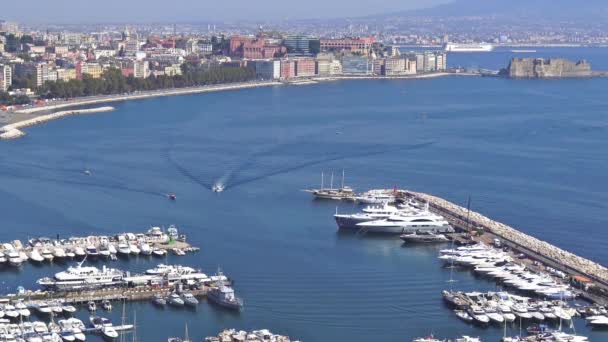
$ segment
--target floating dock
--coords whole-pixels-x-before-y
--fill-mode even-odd
[[[501,243],[514,250],[524,254],[529,258],[565,273],[573,279],[582,279],[587,278],[593,281],[595,289],[590,288],[582,294],[584,298],[602,304],[608,303],[608,269],[600,264],[576,255],[519,231],[514,228],[491,219],[481,214],[435,196],[423,193],[406,190],[400,190],[400,195],[408,199],[412,199],[419,202],[428,202],[430,210],[446,218],[455,229],[469,233],[473,237],[478,231],[483,231],[483,238],[490,241],[497,237]]]

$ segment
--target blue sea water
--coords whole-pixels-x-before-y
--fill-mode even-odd
[[[441,290],[449,287],[450,274],[435,257],[442,246],[403,247],[398,238],[338,234],[331,214],[359,209],[351,204],[313,201],[302,189],[319,185],[323,170],[327,179],[333,170],[336,185],[345,169],[346,183],[358,190],[399,187],[432,193],[464,205],[470,195],[473,209],[586,257],[607,265],[608,153],[607,78],[552,81],[454,77],[427,80],[341,81],[308,86],[275,87],[117,103],[115,112],[67,118],[27,129],[28,136],[0,144],[1,241],[42,236],[48,237],[143,231],[150,226],[176,224],[201,251],[184,257],[169,256],[167,261],[200,267],[212,274],[219,266],[236,281],[236,291],[245,301],[245,311],[235,315],[202,302],[197,311],[158,309],[145,302],[126,305],[130,320],[136,311],[139,341],[164,341],[169,335],[181,335],[187,322],[191,336],[198,340],[226,328],[266,328],[306,341],[405,341],[431,333],[441,337],[469,334],[497,342],[503,331],[499,326],[482,329],[462,323],[442,304]],[[55,273],[67,265],[40,266],[26,265],[20,270],[0,269],[1,292],[13,291],[17,286],[35,287],[35,279]],[[479,290],[497,289],[496,285],[464,271],[456,271],[454,289]],[[509,62],[501,52],[449,56],[489,68]],[[590,59],[593,64],[607,63],[608,49],[551,50],[551,53]],[[139,257],[112,263],[114,267],[138,271],[154,266],[159,260]],[[590,331],[583,321],[575,321],[576,330],[596,341],[608,340],[608,332]],[[209,190],[218,180],[226,183],[226,191],[219,194]],[[167,201],[164,193],[176,192],[178,201]],[[120,305],[109,316],[120,322]],[[517,334],[518,326],[509,326],[509,334]],[[92,176],[82,175],[83,168],[92,170]]]

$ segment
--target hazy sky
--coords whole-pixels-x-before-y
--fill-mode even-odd
[[[25,22],[65,23],[70,21],[82,23],[90,21],[99,22],[136,21],[140,22],[151,21],[162,21],[166,22],[218,20],[291,18],[295,19],[358,16],[432,6],[436,4],[448,2],[451,0],[256,0],[116,0],[0,0],[0,19],[7,19]]]

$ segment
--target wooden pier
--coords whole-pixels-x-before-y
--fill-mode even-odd
[[[604,305],[608,304],[608,269],[604,266],[561,249],[546,242],[523,233],[509,226],[492,220],[481,214],[460,206],[438,197],[427,194],[405,190],[400,193],[406,198],[413,199],[419,202],[428,202],[430,210],[446,218],[455,229],[462,232],[468,233],[466,237],[453,237],[463,242],[470,241],[481,241],[489,244],[497,237],[502,244],[534,261],[563,272],[571,278],[583,276],[592,280],[594,284],[581,291],[581,296],[586,299]]]

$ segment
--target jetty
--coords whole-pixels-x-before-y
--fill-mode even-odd
[[[589,300],[601,303],[608,303],[608,269],[597,263],[562,249],[539,239],[526,234],[514,228],[491,219],[481,214],[458,205],[446,200],[429,194],[400,189],[400,195],[407,199],[412,199],[416,201],[429,203],[430,210],[446,218],[454,228],[462,232],[468,233],[471,237],[478,236],[480,241],[487,243],[497,238],[504,245],[534,261],[563,272],[573,280],[577,281],[584,289],[584,297]],[[592,285],[589,280],[594,281]]]
[[[0,139],[15,139],[23,136],[26,134],[20,129],[27,127],[36,125],[67,116],[79,114],[87,114],[104,112],[113,111],[115,107],[107,106],[95,108],[67,110],[40,116],[25,120],[10,124],[0,127]]]

